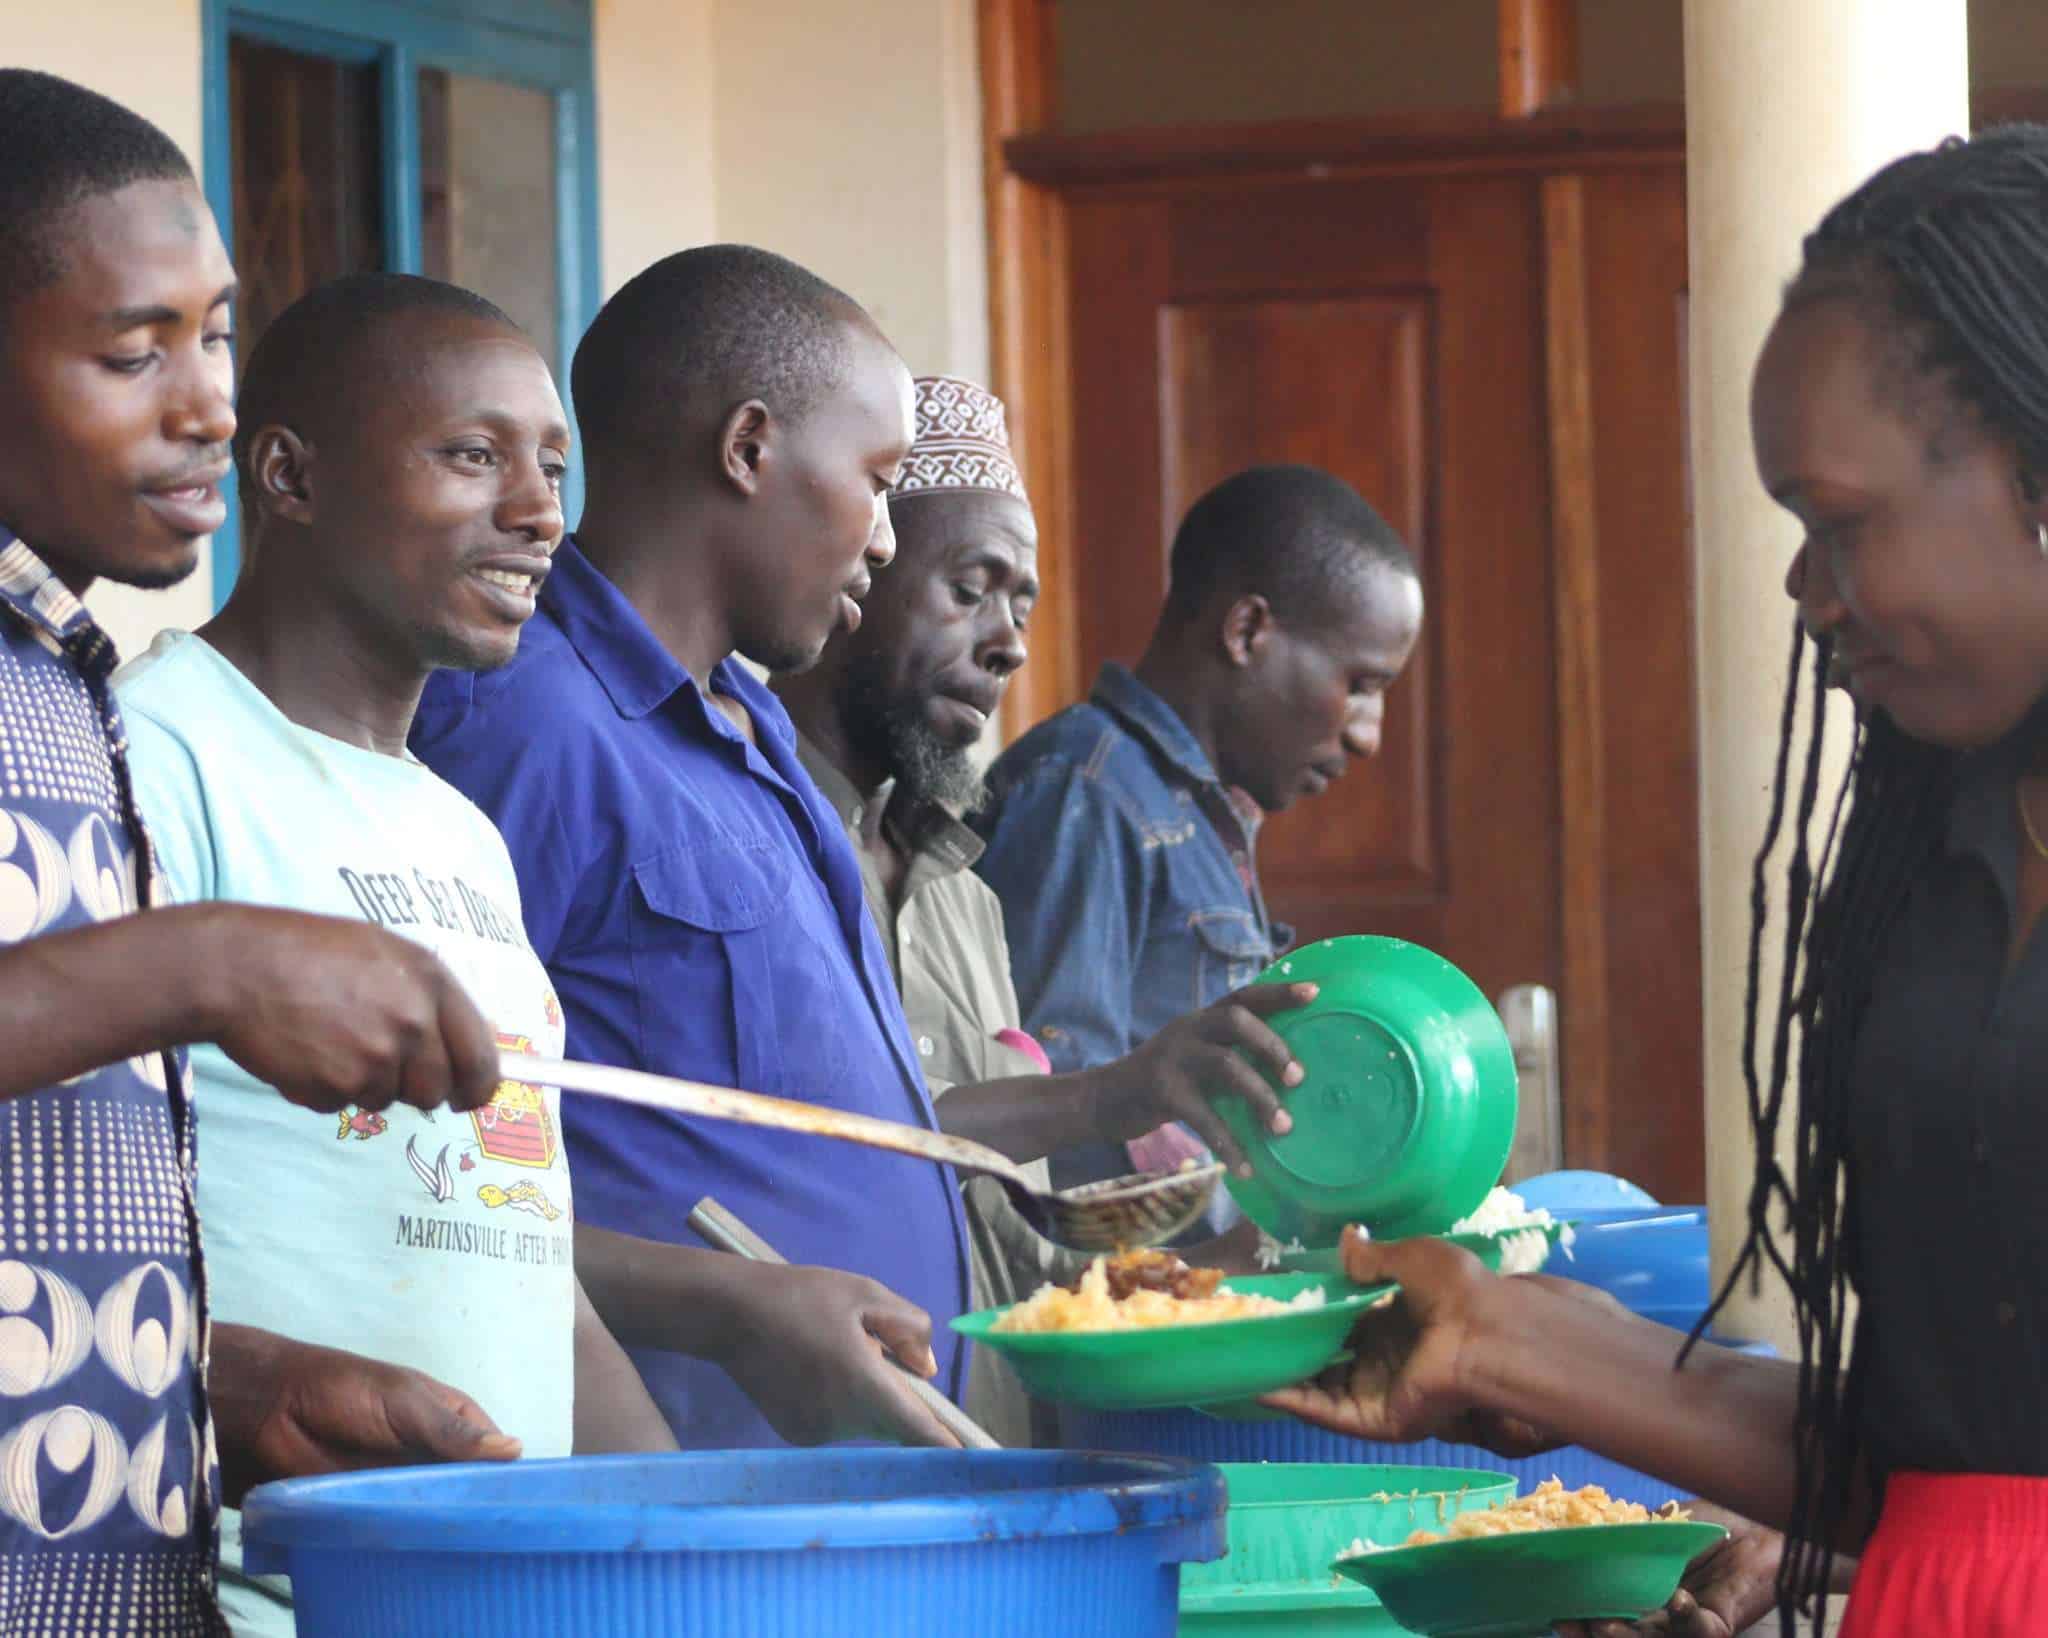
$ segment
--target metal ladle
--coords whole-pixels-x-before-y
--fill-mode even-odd
[[[1220,1162],[1166,1173],[1135,1174],[1058,1192],[1035,1187],[1018,1164],[992,1148],[960,1137],[813,1104],[620,1068],[508,1052],[500,1054],[500,1074],[505,1079],[593,1094],[645,1108],[810,1134],[901,1153],[953,1166],[958,1172],[987,1175],[1000,1182],[1024,1218],[1049,1240],[1080,1251],[1101,1252],[1156,1245],[1173,1238],[1200,1218],[1223,1174]]]

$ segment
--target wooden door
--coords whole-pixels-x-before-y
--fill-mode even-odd
[[[1413,666],[1390,696],[1382,755],[1267,825],[1259,862],[1271,909],[1305,940],[1345,932],[1387,932],[1443,951],[1494,997],[1515,983],[1542,982],[1561,992],[1568,1162],[1623,1171],[1673,1199],[1701,1189],[1697,874],[1694,836],[1689,566],[1683,517],[1677,283],[1683,275],[1682,183],[1668,169],[1597,178],[1572,198],[1581,310],[1563,348],[1546,278],[1557,229],[1543,177],[1508,168],[1500,172],[1076,187],[1065,195],[1071,564],[1079,675],[1141,652],[1158,607],[1173,526],[1201,491],[1244,466],[1277,460],[1315,463],[1352,482],[1408,539],[1422,567],[1429,610]],[[1560,461],[1552,413],[1567,375],[1592,414],[1627,417],[1603,446],[1581,425],[1577,460]],[[1569,489],[1579,526],[1568,542],[1554,540],[1554,489]],[[1599,600],[1599,571],[1611,555],[1626,603]],[[1560,713],[1560,670],[1591,699]]]

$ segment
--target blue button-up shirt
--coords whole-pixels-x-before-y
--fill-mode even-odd
[[[218,1487],[202,1374],[206,1320],[195,1203],[192,1117],[182,1052],[151,1052],[0,1103],[0,1541],[0,1631],[63,1634],[151,1632],[181,1637],[226,1633],[213,1596]],[[108,687],[115,649],[87,612],[28,546],[0,528],[0,944],[101,924],[152,903],[151,853],[131,796],[121,722]]]
[[[749,744],[571,538],[560,547],[514,662],[489,674],[440,673],[429,686],[411,737],[414,751],[496,820],[514,856],[529,936],[563,998],[570,1056],[779,1095],[937,1129],[888,964],[865,907],[859,864],[839,821],[798,762],[793,728],[781,704],[737,663],[721,663],[712,686],[747,707],[759,743]],[[964,1384],[962,1349],[945,1323],[969,1306],[968,1244],[956,1180],[948,1168],[827,1140],[675,1116],[572,1093],[562,1100],[581,1218],[651,1240],[696,1244],[685,1218],[700,1196],[714,1195],[792,1262],[848,1268],[881,1281],[932,1313],[941,1387],[956,1397]],[[671,1353],[636,1353],[646,1383],[686,1447],[776,1444],[772,1430],[721,1371]]]
[[[1199,743],[1172,707],[1126,668],[1105,665],[1089,699],[1037,725],[999,758],[990,772],[991,802],[976,821],[988,844],[976,868],[1002,899],[1014,979],[1026,1022],[1059,1072],[1094,1066],[1121,1058],[1173,1020],[1249,983],[1293,936],[1268,918],[1252,866],[1257,812],[1223,785]],[[1099,1146],[1054,1157],[1054,1181],[1065,1184],[1130,1169],[1122,1156]]]

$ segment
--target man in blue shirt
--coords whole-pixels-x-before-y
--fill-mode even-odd
[[[577,350],[572,379],[588,457],[583,523],[559,549],[516,659],[495,674],[435,678],[413,729],[415,752],[494,817],[515,856],[529,936],[564,1000],[570,1055],[773,1093],[930,1127],[935,1122],[886,959],[865,908],[860,869],[837,817],[800,766],[787,713],[732,655],[781,671],[812,663],[835,630],[856,625],[871,573],[893,555],[885,496],[912,442],[910,377],[892,348],[852,300],[779,257],[726,245],[673,255],[645,271],[610,299]],[[688,1242],[687,1214],[698,1197],[713,1194],[791,1261],[855,1269],[906,1295],[942,1323],[969,1305],[968,1250],[956,1180],[946,1168],[824,1141],[641,1110],[569,1093],[563,1103],[579,1193],[578,1263],[588,1278],[605,1229],[624,1239]],[[779,1431],[715,1368],[656,1348],[635,1351],[642,1374],[684,1445],[765,1445],[775,1433],[943,1437],[872,1349],[871,1424]],[[960,1346],[941,1323],[934,1332],[938,1385],[957,1399],[964,1379]],[[843,1309],[831,1323],[877,1331],[871,1316]]]
[[[377,927],[244,906],[167,907],[128,775],[124,727],[108,686],[115,650],[79,599],[99,577],[142,586],[173,585],[197,565],[200,539],[219,526],[233,417],[228,322],[235,279],[206,203],[175,144],[125,108],[50,75],[5,68],[0,76],[0,598],[0,1171],[7,1210],[0,1218],[0,1380],[7,1458],[0,1482],[0,1630],[53,1636],[146,1632],[181,1638],[225,1632],[213,1590],[219,1502],[258,1477],[475,1452],[491,1427],[466,1398],[407,1371],[208,1319],[195,1200],[195,1143],[182,1044],[205,1040],[306,1108],[484,1103],[498,1079],[491,1032],[438,960]]]
[[[1424,606],[1418,573],[1400,538],[1348,484],[1310,467],[1251,468],[1211,490],[1189,511],[1172,544],[1169,593],[1146,653],[1134,670],[1106,664],[1089,699],[1035,727],[999,758],[990,773],[991,802],[977,822],[988,844],[976,868],[1001,898],[1024,1020],[1058,1071],[1116,1061],[1178,1017],[1247,984],[1292,938],[1269,918],[1258,885],[1253,850],[1260,816],[1317,793],[1379,747],[1384,693],[1405,667],[1418,635]],[[1123,1147],[1099,1144],[1055,1155],[1052,1180],[1063,1187],[1169,1160],[1185,1135],[1171,1130]]]

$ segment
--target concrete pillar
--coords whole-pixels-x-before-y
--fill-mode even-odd
[[[1708,1172],[1718,1279],[1743,1235],[1754,1154],[1740,1063],[1751,860],[1765,824],[1791,613],[1782,585],[1798,530],[1758,486],[1751,453],[1747,396],[1754,361],[1798,259],[1800,242],[1827,207],[1888,159],[1969,129],[1966,0],[1685,0],[1685,35],[1690,254],[1689,335],[1690,437],[1695,545]],[[1759,1299],[1742,1294],[1729,1327],[1793,1348],[1788,1293],[1767,1283]],[[1846,718],[1830,738],[1846,743]]]

